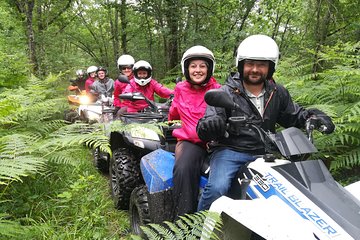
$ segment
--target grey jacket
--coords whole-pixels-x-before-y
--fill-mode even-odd
[[[102,96],[100,95],[105,95],[105,97],[111,97],[113,93],[114,89],[114,80],[110,78],[107,77],[103,80],[96,80],[91,86],[90,94],[91,93],[95,95],[99,98]]]

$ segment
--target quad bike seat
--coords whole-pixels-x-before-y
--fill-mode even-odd
[[[173,169],[175,162],[175,154],[161,149],[158,149],[142,157],[140,166],[144,180],[145,181],[149,191],[151,193],[159,192],[167,190],[173,187]],[[200,187],[203,188],[207,182],[207,178],[201,175],[200,183]]]

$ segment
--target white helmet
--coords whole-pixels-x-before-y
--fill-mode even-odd
[[[135,62],[134,58],[130,55],[125,54],[123,55],[122,55],[118,58],[117,63],[119,70],[121,70],[121,66],[129,66],[133,67],[133,66]]]
[[[76,69],[76,75],[79,76],[83,76],[84,75],[84,71],[82,69],[78,69],[77,71]]]
[[[89,68],[88,66],[87,73],[88,74],[98,71],[96,70],[98,69],[97,66],[90,66]]]
[[[205,47],[200,45],[196,45],[188,49],[183,55],[181,62],[182,72],[184,75],[187,81],[191,81],[188,68],[189,66],[189,60],[194,59],[200,59],[205,60],[208,64],[208,71],[207,76],[205,80],[202,84],[204,84],[208,82],[210,78],[213,74],[215,69],[215,59],[213,54],[210,50]]]
[[[274,40],[270,37],[265,35],[251,35],[242,41],[239,46],[237,50],[236,65],[241,76],[242,76],[243,72],[243,62],[245,59],[256,60],[266,60],[270,61],[270,65],[269,72],[267,78],[270,79],[275,70],[277,64],[279,59],[279,50],[278,46]]]
[[[133,70],[135,82],[141,86],[144,86],[150,82],[152,77],[152,68],[150,64],[147,61],[141,60],[137,62],[136,62],[133,67]],[[138,72],[139,70],[143,70],[147,71],[148,74],[147,74],[146,78],[139,78],[138,76]]]

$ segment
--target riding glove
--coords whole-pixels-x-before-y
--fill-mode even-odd
[[[332,121],[330,117],[323,112],[317,109],[309,109],[308,111],[310,115],[310,117],[315,117],[317,120],[317,129],[326,134],[329,134],[333,132],[335,128],[335,126]],[[322,126],[325,126],[325,129],[320,130]]]
[[[206,141],[214,140],[221,136],[225,135],[226,128],[226,124],[224,120],[219,116],[213,116],[215,117],[210,117],[203,119],[201,119],[198,123],[197,128],[197,132],[200,139]]]

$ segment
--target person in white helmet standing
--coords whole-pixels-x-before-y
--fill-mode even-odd
[[[117,66],[120,72],[120,75],[124,75],[129,79],[127,80],[131,80],[134,76],[132,69],[135,63],[135,60],[131,55],[125,54],[119,57],[117,61]],[[116,78],[114,85],[114,105],[116,110],[115,113],[121,108],[121,100],[119,97],[120,94],[122,94],[128,84],[126,83],[121,82],[117,79]]]
[[[254,130],[250,132],[248,127],[226,127],[229,117],[236,116],[243,116],[255,123],[264,130],[274,132],[276,123],[285,128],[293,126],[300,128],[304,128],[307,119],[315,115],[321,125],[325,125],[326,129],[324,133],[328,134],[334,131],[335,127],[330,117],[317,109],[306,109],[294,103],[287,89],[281,85],[274,82],[271,77],[275,71],[279,58],[279,47],[273,39],[265,35],[251,35],[241,42],[237,50],[236,64],[238,72],[230,75],[222,89],[242,108],[230,111],[219,107],[207,106],[206,112],[203,118],[198,121],[197,132],[200,139],[211,142],[210,147],[211,154],[209,179],[202,194],[198,206],[198,210],[204,210],[209,209],[211,204],[220,197],[228,193],[233,179],[241,167],[248,162],[256,160],[256,155],[265,154],[264,145]]]
[[[154,101],[154,95],[155,93],[162,98],[169,98],[173,94],[173,90],[169,89],[170,88],[165,87],[154,79],[152,77],[152,67],[147,61],[141,60],[134,64],[133,68],[134,78],[130,80],[130,84],[127,85],[123,93],[134,92],[139,92],[143,94],[150,100]],[[128,112],[138,112],[142,110],[148,106],[148,104],[145,100],[133,101],[126,100],[122,102],[121,112],[127,111]]]
[[[182,215],[186,214],[193,213],[197,210],[197,204],[199,193],[199,184],[202,164],[207,155],[205,142],[200,139],[196,132],[196,125],[199,119],[204,115],[206,108],[206,104],[204,100],[204,95],[208,90],[222,87],[213,76],[215,68],[215,58],[212,52],[204,46],[197,45],[188,49],[183,55],[181,62],[182,71],[186,81],[179,82],[175,88],[174,98],[172,102],[168,117],[169,120],[181,120],[181,127],[173,130],[172,134],[177,140],[175,151],[175,163],[173,171],[173,218],[177,218]]]

